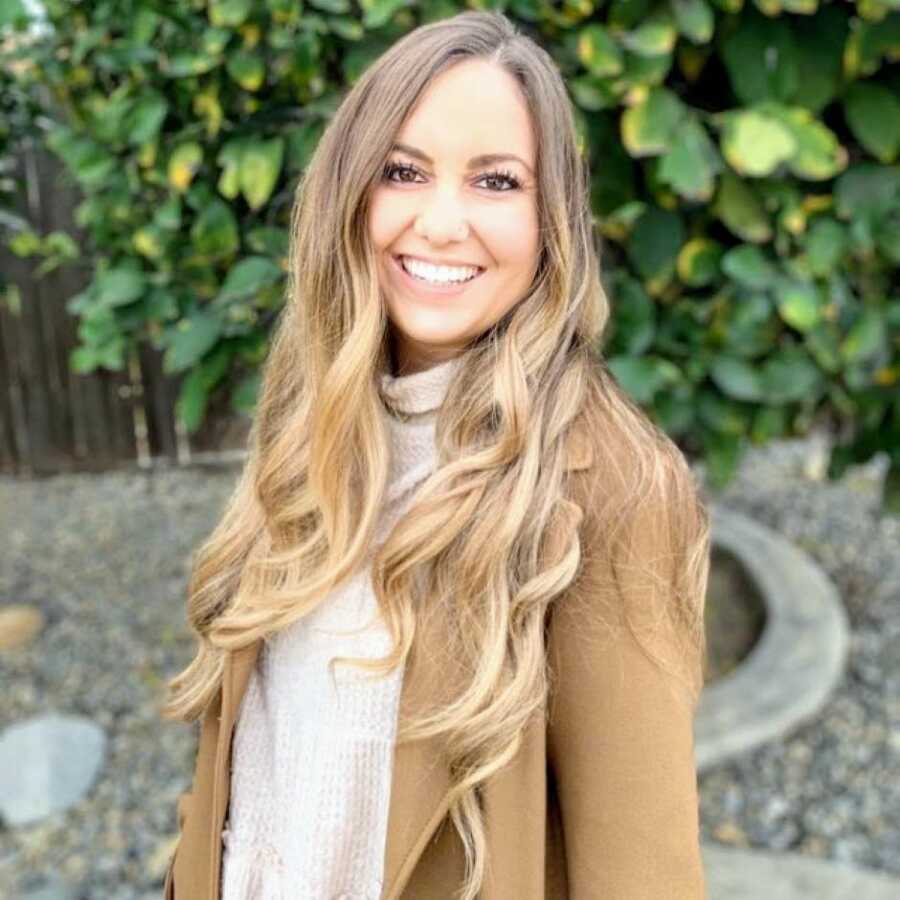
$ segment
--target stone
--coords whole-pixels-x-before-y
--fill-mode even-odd
[[[818,900],[846,900],[851,897],[869,900],[895,900],[900,894],[900,878],[887,873],[863,870],[834,860],[819,860],[792,853],[729,848],[703,843],[702,854],[710,900],[797,900],[802,897]]]
[[[35,607],[24,604],[10,604],[0,608],[0,650],[7,650],[18,649],[31,643],[43,628],[45,623],[44,617],[40,610]]]
[[[7,824],[14,827],[36,822],[78,803],[90,790],[104,762],[107,736],[93,721],[82,717],[50,713],[34,717],[7,727],[0,735],[0,815]]]
[[[77,892],[73,887],[54,875],[36,886],[26,890],[20,896],[22,900],[77,900]]]

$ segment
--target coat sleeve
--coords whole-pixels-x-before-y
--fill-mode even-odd
[[[556,785],[564,839],[569,900],[707,900],[700,846],[698,794],[694,752],[693,719],[702,686],[705,649],[702,621],[709,562],[708,513],[697,495],[688,464],[667,467],[640,507],[607,518],[600,525],[589,507],[584,509],[580,574],[552,613],[547,643],[551,674],[548,726],[548,757]],[[605,488],[597,487],[585,506],[598,505]],[[588,474],[596,482],[603,479],[595,471]]]

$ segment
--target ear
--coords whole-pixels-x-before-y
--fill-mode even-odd
[[[571,430],[567,437],[567,451],[566,470],[573,470],[584,469],[590,467],[594,459],[594,451],[589,437],[583,427],[576,427]]]

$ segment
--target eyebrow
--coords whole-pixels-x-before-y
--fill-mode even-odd
[[[474,156],[468,161],[469,169],[500,162],[512,160],[521,163],[533,175],[533,169],[522,159],[514,154],[502,153],[490,153]],[[400,143],[394,143],[391,149],[405,153],[428,164],[432,164],[433,160],[422,151],[412,146]]]

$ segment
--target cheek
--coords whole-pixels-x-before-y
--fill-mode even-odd
[[[382,249],[389,244],[393,237],[399,224],[399,216],[396,210],[392,210],[391,204],[385,198],[383,192],[376,190],[373,194],[369,207],[368,220],[368,227],[370,239],[376,249]]]
[[[498,264],[532,265],[538,249],[538,231],[536,211],[531,204],[510,204],[506,209],[486,211],[480,230],[483,239],[492,255]]]

